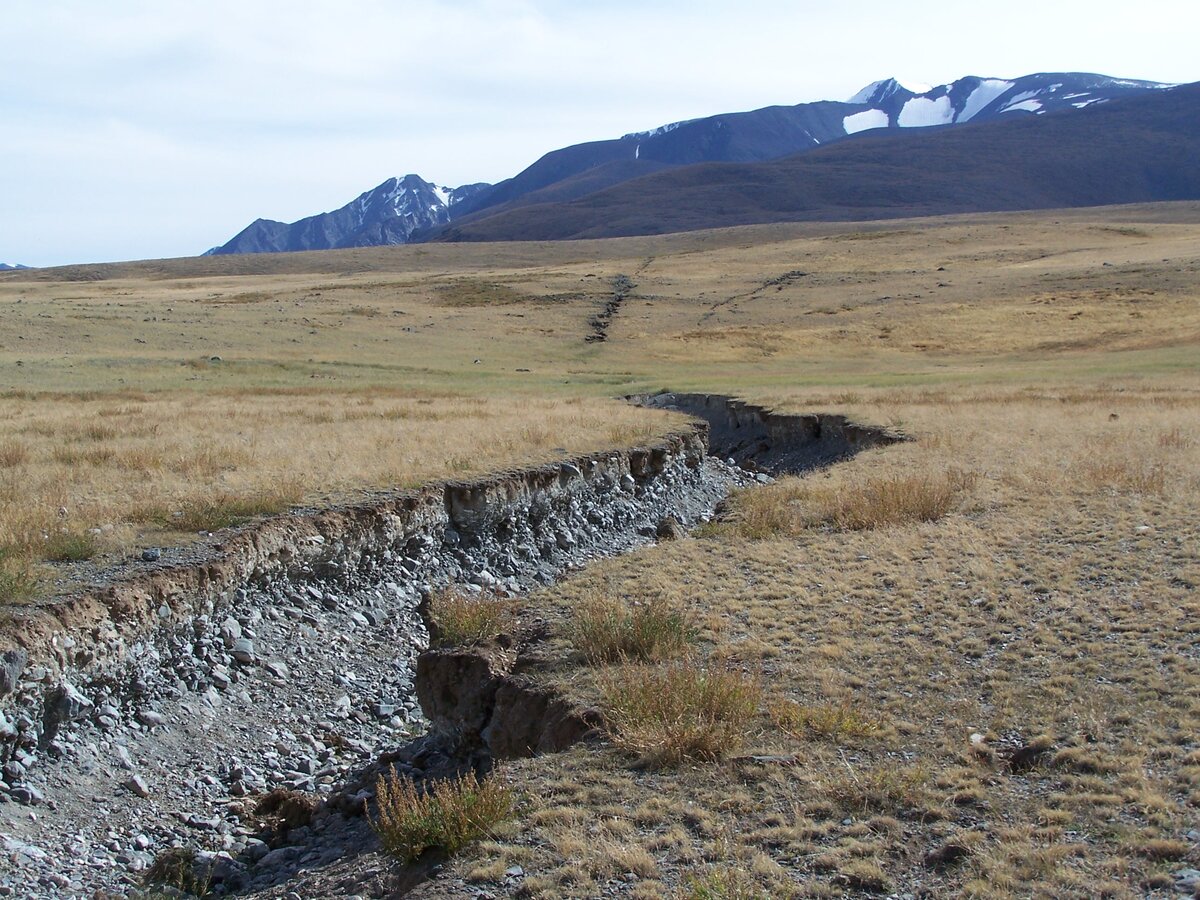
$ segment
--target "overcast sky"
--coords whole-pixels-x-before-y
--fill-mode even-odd
[[[1010,77],[1040,71],[1084,71],[1164,81],[1200,81],[1200,4],[1193,0],[971,3],[857,0],[853,2],[654,0],[573,3],[566,0],[337,0],[186,0],[5,0],[0,34],[0,261],[36,265],[193,255],[229,239],[257,216],[288,221],[338,207],[391,176],[412,172],[445,186],[510,177],[550,149],[704,115],[822,99],[845,99],[865,84],[889,76],[937,84],[969,74]]]

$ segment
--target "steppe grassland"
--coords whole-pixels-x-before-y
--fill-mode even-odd
[[[1200,823],[1200,533],[1194,513],[1200,492],[1200,397],[1183,381],[1122,389],[863,390],[851,410],[865,421],[899,415],[917,442],[868,452],[824,472],[781,482],[736,498],[729,520],[696,536],[605,563],[529,601],[540,616],[553,611],[558,638],[540,654],[546,675],[589,704],[603,701],[606,668],[586,665],[569,641],[575,611],[598,595],[685,609],[699,633],[695,653],[710,664],[761,677],[768,696],[732,762],[649,770],[614,748],[511,764],[506,777],[530,799],[520,823],[460,870],[484,883],[493,869],[520,863],[534,896],[586,896],[630,869],[640,877],[639,895],[710,896],[702,891],[735,880],[749,896],[836,896],[849,889],[884,892],[931,888],[936,896],[1138,896],[1173,885],[1172,872],[1195,863],[1200,848],[1185,836]],[[825,524],[827,498],[887,478],[937,477],[952,471],[976,474],[951,513],[939,520],[855,530]],[[774,533],[747,538],[741,522],[747,507],[777,505]],[[798,391],[779,403],[794,410],[824,408],[833,397]],[[1012,750],[1039,749],[1026,766],[1007,760]]]
[[[601,699],[607,666],[587,666],[571,646],[573,609],[598,595],[686,609],[698,662],[759,677],[767,695],[738,755],[797,756],[800,764],[749,760],[648,770],[618,750],[587,748],[509,766],[505,775],[527,801],[511,829],[450,869],[485,885],[519,862],[530,895],[579,896],[634,871],[640,896],[778,896],[929,887],[941,895],[1131,896],[1169,886],[1171,871],[1196,861],[1185,832],[1200,825],[1197,508],[1200,231],[1194,206],[833,226],[777,226],[666,238],[548,246],[421,248],[229,262],[181,260],[173,271],[111,270],[111,282],[0,281],[2,387],[32,410],[130,403],[131,391],[187,410],[215,442],[234,403],[283,401],[280,416],[299,421],[326,399],[325,442],[352,443],[362,423],[338,420],[360,400],[424,410],[451,399],[510,411],[522,429],[574,398],[611,428],[606,396],[661,387],[739,394],[786,409],[833,411],[906,430],[918,440],[736,498],[730,519],[693,537],[605,563],[528,601],[532,613],[557,620],[543,673],[590,702]],[[855,503],[860,488],[893,477],[954,487],[943,518],[847,530],[828,510]],[[638,284],[600,345],[583,342],[617,272]],[[1005,760],[1017,746],[1046,748],[1026,769]],[[429,459],[448,457],[438,431],[421,429]],[[252,458],[210,483],[268,472]],[[264,485],[311,467],[302,452]],[[327,492],[329,469],[311,482]]]

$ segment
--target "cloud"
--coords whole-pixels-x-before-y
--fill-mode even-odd
[[[741,4],[652,0],[582,4],[560,0],[466,0],[462,2],[355,0],[110,2],[15,0],[5,12],[5,59],[0,65],[0,111],[6,131],[0,146],[0,257],[31,264],[195,253],[228,238],[255,217],[295,218],[338,206],[391,175],[413,172],[447,185],[509,177],[549,149],[719,112],[820,99],[842,99],[872,80],[894,74],[936,83],[971,73],[1007,76],[1057,67],[1182,81],[1195,78],[1191,37],[1200,25],[1200,12],[1161,0],[1148,0],[1135,9],[1095,2],[1048,5],[1016,0],[978,25],[948,17],[944,3],[861,0],[851,6],[750,0]]]

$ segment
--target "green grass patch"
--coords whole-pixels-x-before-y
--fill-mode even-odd
[[[39,549],[43,559],[53,562],[76,562],[88,560],[96,556],[99,552],[99,546],[94,536],[88,533],[61,532],[51,535]]]

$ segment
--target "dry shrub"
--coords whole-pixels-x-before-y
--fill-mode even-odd
[[[153,862],[146,870],[143,880],[144,885],[172,889],[186,896],[201,897],[209,896],[211,885],[211,874],[198,872],[196,851],[191,848],[170,848],[156,856]]]
[[[694,875],[687,878],[682,885],[677,895],[680,900],[767,900],[770,896],[744,868],[732,865],[713,866],[702,875]]]
[[[691,659],[658,667],[643,665],[628,665],[610,670],[600,679],[600,688],[614,742],[620,747],[641,757],[644,762],[660,765],[673,765],[685,760],[715,761],[740,748],[750,723],[757,713],[762,694],[761,678],[738,671],[715,667],[703,668]]]
[[[686,649],[695,634],[681,605],[658,598],[632,603],[606,594],[596,593],[584,599],[575,610],[570,629],[570,639],[578,651],[593,665],[620,660],[657,660],[678,656]]]
[[[783,730],[799,738],[820,738],[837,741],[870,739],[879,736],[884,730],[882,719],[857,709],[848,700],[837,704],[825,702],[814,705],[802,705],[794,701],[780,699],[769,704],[768,711],[775,724]]]
[[[814,491],[815,519],[822,524],[828,524],[839,530],[866,530],[884,526],[935,521],[952,511],[975,483],[975,474],[952,469],[946,472],[883,476],[829,490]]]
[[[511,789],[493,778],[480,782],[472,772],[457,779],[438,782],[424,792],[418,790],[412,782],[401,777],[394,770],[387,776],[377,781],[377,816],[369,819],[385,850],[405,863],[412,863],[427,850],[436,849],[452,855],[471,843],[491,836],[496,826],[512,816],[515,803]]]
[[[29,456],[29,451],[26,445],[13,441],[7,441],[0,445],[0,468],[14,468],[26,462]]]
[[[752,540],[763,540],[781,536],[795,535],[806,527],[805,512],[803,501],[809,496],[810,488],[800,479],[786,479],[769,486],[739,491],[732,500],[736,529],[742,536]]]
[[[1090,489],[1145,494],[1163,494],[1166,483],[1166,469],[1161,462],[1142,459],[1131,460],[1107,457],[1085,459],[1075,467],[1074,474],[1081,484]]]
[[[496,636],[511,625],[516,615],[516,604],[486,592],[473,596],[457,586],[449,586],[431,594],[429,602],[430,629],[432,642],[438,646],[465,646],[481,642]]]

